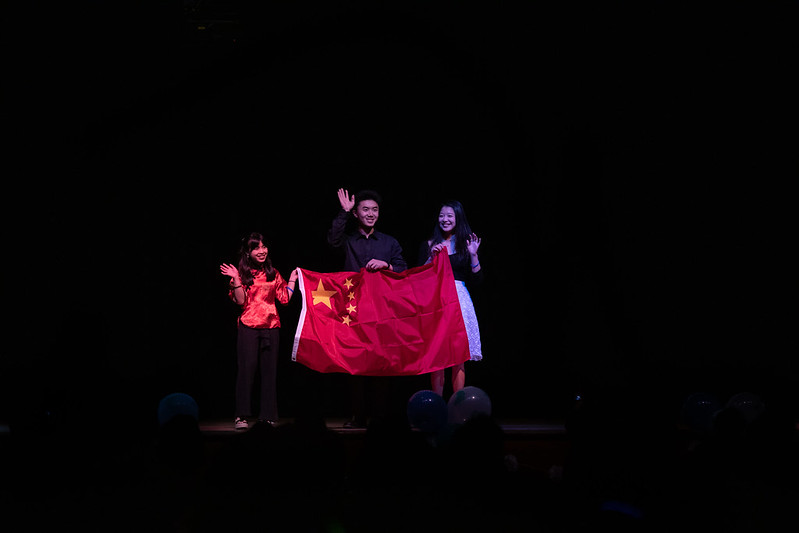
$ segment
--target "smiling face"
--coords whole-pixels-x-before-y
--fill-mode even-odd
[[[257,246],[252,249],[249,254],[251,260],[255,263],[259,265],[263,265],[266,260],[268,253],[268,248],[260,241]]]
[[[379,217],[379,206],[376,201],[369,199],[365,199],[358,203],[354,210],[354,215],[362,229],[368,232],[372,230]]]
[[[439,226],[443,234],[448,235],[452,234],[456,226],[456,217],[454,209],[449,206],[443,206],[440,211],[438,221]]]

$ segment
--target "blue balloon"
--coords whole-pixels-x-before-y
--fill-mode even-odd
[[[198,405],[192,397],[183,393],[173,393],[166,396],[159,402],[158,411],[158,417],[159,425],[162,426],[167,423],[170,419],[177,415],[191,415],[195,420],[199,420],[199,414]]]
[[[724,407],[721,402],[714,394],[703,392],[698,392],[692,394],[685,399],[681,409],[680,418],[681,423],[691,430],[700,433],[709,433],[713,428],[715,416]]]
[[[441,396],[431,390],[422,390],[413,394],[410,398],[407,405],[407,413],[409,424],[414,428],[426,433],[436,433],[446,424],[447,418],[447,404]]]
[[[452,395],[449,400],[448,405],[448,421],[452,424],[462,424],[474,417],[478,415],[490,416],[492,409],[491,401],[487,394],[480,388],[472,386],[467,386]]]

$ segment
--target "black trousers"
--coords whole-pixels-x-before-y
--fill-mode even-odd
[[[276,380],[279,340],[279,328],[259,329],[249,327],[239,323],[238,327],[237,348],[237,373],[236,382],[235,413],[237,417],[247,418],[252,416],[253,410],[253,393],[256,383],[256,377],[260,374],[260,386],[259,419],[278,421],[277,405]]]
[[[383,418],[387,415],[388,403],[390,391],[390,378],[385,376],[372,376],[350,375],[348,377],[350,393],[351,416],[358,423],[366,425],[368,418]]]
[[[419,390],[429,388],[429,375],[425,374],[420,376],[358,376],[348,375],[351,415],[356,422],[365,423],[370,419],[405,419],[407,415],[407,403],[412,394]]]

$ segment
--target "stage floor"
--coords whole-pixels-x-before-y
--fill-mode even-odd
[[[496,421],[507,436],[527,436],[531,437],[540,436],[565,436],[565,426],[562,421],[509,419]],[[199,422],[200,430],[206,434],[215,434],[239,433],[243,432],[234,428],[233,421],[227,419],[203,420]],[[330,418],[325,420],[327,428],[338,433],[355,435],[365,433],[366,428],[343,428],[347,418]],[[278,426],[293,423],[295,419],[285,418],[279,421]]]
[[[507,460],[512,461],[520,471],[534,472],[545,477],[557,477],[567,458],[569,451],[569,440],[563,420],[501,419],[497,421],[504,434],[504,451]],[[347,418],[329,418],[324,420],[328,429],[341,436],[349,451],[350,459],[358,456],[365,440],[367,429],[361,428],[351,429],[342,427]],[[201,432],[212,441],[223,441],[245,433],[249,430],[236,430],[231,419],[201,420],[199,424]],[[282,418],[278,424],[280,426],[294,422],[292,418]]]

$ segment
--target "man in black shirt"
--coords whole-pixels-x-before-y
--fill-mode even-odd
[[[387,268],[396,272],[400,272],[406,269],[407,265],[402,255],[402,249],[396,239],[375,229],[375,225],[378,219],[380,198],[375,191],[362,191],[351,197],[345,189],[339,189],[338,194],[342,209],[333,221],[332,226],[328,233],[328,243],[335,247],[343,247],[345,255],[344,271],[359,271],[362,267],[372,272]],[[354,217],[358,225],[356,231],[347,231],[347,224]]]
[[[375,225],[379,216],[380,197],[376,192],[368,190],[361,191],[351,197],[346,189],[339,189],[338,194],[341,210],[333,221],[327,236],[328,242],[331,246],[344,249],[344,271],[357,271],[364,267],[369,271],[378,271],[384,269],[400,272],[407,269],[407,265],[402,255],[402,249],[397,240],[391,236],[375,230]],[[385,378],[366,376],[350,376],[350,385],[352,416],[344,427],[366,427],[367,415],[367,392],[376,396],[375,401],[370,403],[374,406],[374,414],[378,416],[386,415],[389,385]],[[353,216],[357,222],[357,228],[353,231],[347,231],[347,225]]]

